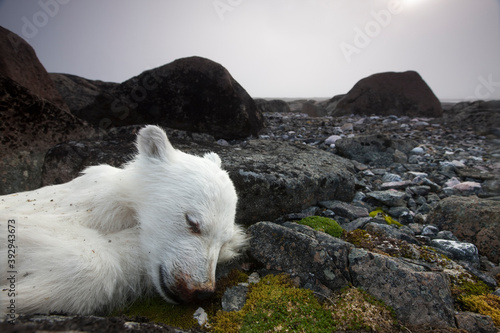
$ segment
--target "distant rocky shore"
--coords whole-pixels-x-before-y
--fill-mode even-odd
[[[135,153],[134,140],[138,129],[149,122],[166,127],[169,138],[176,148],[196,155],[212,151],[219,154],[240,196],[236,222],[247,226],[252,244],[241,261],[232,266],[261,277],[271,273],[288,273],[296,285],[330,298],[347,286],[361,288],[392,308],[399,323],[411,328],[412,332],[496,332],[500,327],[500,307],[489,313],[473,309],[464,301],[472,296],[491,297],[500,301],[500,101],[475,101],[442,105],[417,72],[379,73],[360,80],[351,91],[320,102],[313,100],[268,100],[251,98],[222,65],[200,57],[185,58],[143,73],[120,84],[100,82],[65,74],[47,74],[29,45],[13,33],[0,27],[0,124],[2,157],[0,161],[0,194],[7,194],[65,182],[75,178],[87,166],[105,163],[120,167]],[[75,330],[87,329],[119,331],[126,326],[129,331],[169,331],[174,329],[146,322],[132,324],[122,318],[61,317],[49,316],[41,319],[20,316],[17,329],[59,329],[63,323]],[[311,215],[332,218],[344,229],[342,237],[335,237],[296,222]],[[244,303],[248,286],[226,290],[225,301],[239,300],[226,308],[239,309]],[[5,323],[0,323],[0,331],[10,327]]]

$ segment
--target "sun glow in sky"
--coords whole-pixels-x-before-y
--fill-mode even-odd
[[[329,97],[347,92],[360,79],[378,72],[417,70],[440,99],[500,99],[500,2],[496,0],[369,0],[147,0],[143,1],[121,0],[0,0],[0,25],[18,34],[34,47],[40,60],[49,72],[62,72],[105,81],[121,82],[146,70],[169,63],[176,59],[195,55],[205,57],[222,64],[252,97]]]

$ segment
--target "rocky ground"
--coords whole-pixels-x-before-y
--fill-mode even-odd
[[[375,116],[310,117],[299,112],[266,112],[266,128],[257,140],[224,141],[204,136],[198,137],[181,132],[168,133],[174,142],[194,141],[182,149],[205,149],[220,147],[223,160],[225,152],[248,151],[260,163],[265,163],[266,150],[274,148],[278,159],[293,159],[294,153],[300,162],[309,157],[319,159],[332,155],[332,159],[321,162],[338,165],[354,174],[353,190],[333,195],[344,199],[315,202],[301,210],[281,214],[287,205],[271,214],[275,223],[262,222],[248,228],[253,241],[241,267],[249,274],[255,272],[259,275],[284,272],[290,274],[298,286],[308,288],[324,296],[333,297],[334,291],[349,285],[363,288],[393,307],[400,321],[417,325],[411,328],[412,332],[438,331],[445,332],[459,331],[456,326],[469,332],[495,332],[496,328],[489,317],[467,312],[453,301],[452,294],[442,294],[449,286],[448,277],[455,275],[471,277],[484,283],[494,290],[498,287],[495,279],[500,272],[498,247],[489,248],[478,237],[467,239],[467,230],[461,234],[459,229],[441,222],[439,212],[447,209],[449,204],[481,206],[486,202],[492,205],[486,211],[500,214],[498,201],[499,197],[500,141],[494,136],[483,136],[472,130],[447,126],[442,119]],[[32,332],[37,330],[120,331],[182,331],[160,324],[155,324],[144,318],[110,317],[46,317],[28,316],[19,318],[15,331]],[[334,218],[352,237],[337,240],[322,233],[290,222],[313,214]],[[226,309],[242,308],[247,288],[229,289],[225,297]],[[90,150],[97,148],[89,142],[74,142],[61,149],[79,164],[82,153],[73,149]],[[254,165],[228,165],[241,175],[242,166],[249,168],[243,175],[258,180],[261,169]],[[437,257],[423,259],[430,254],[423,246],[429,246],[439,253],[453,259],[453,263],[445,263]],[[281,205],[279,197],[267,198],[268,203],[261,202],[255,211],[267,206]],[[498,243],[498,223],[494,221],[493,238],[487,238]],[[364,241],[354,238],[357,230],[364,230]],[[273,160],[278,170],[291,177],[281,164]],[[395,220],[403,225],[400,229],[386,222]],[[297,146],[310,147],[306,150],[286,151]],[[103,140],[98,147],[116,142]],[[97,159],[106,163],[106,152]],[[299,198],[303,190],[294,186]],[[327,155],[314,155],[319,149]],[[13,329],[4,322],[2,329]],[[438,324],[439,328],[430,328],[430,323]],[[459,284],[452,279],[452,289]],[[338,172],[334,175],[343,178],[347,177]],[[351,187],[349,180],[341,186]],[[368,214],[379,209],[377,216]],[[310,173],[323,173],[324,168]],[[333,158],[341,155],[346,161]],[[307,173],[307,166],[298,173]],[[271,240],[269,235],[281,235]],[[210,148],[202,147],[210,141]],[[354,165],[347,167],[346,160]],[[127,148],[120,155],[127,155]],[[412,254],[402,253],[409,249]]]

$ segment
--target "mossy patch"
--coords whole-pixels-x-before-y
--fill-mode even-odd
[[[500,297],[492,294],[486,295],[473,295],[462,297],[461,300],[467,310],[490,316],[494,322],[495,326],[500,327]]]
[[[111,315],[116,316],[123,315],[127,317],[144,317],[153,322],[157,323],[161,323],[183,329],[198,328],[198,323],[193,317],[195,311],[201,306],[206,311],[209,317],[214,316],[221,308],[221,301],[224,291],[228,288],[236,285],[241,282],[246,282],[248,279],[248,275],[238,270],[232,270],[226,277],[222,278],[217,282],[215,294],[210,298],[201,302],[196,302],[191,304],[181,305],[175,305],[168,303],[159,295],[155,295],[148,297],[144,297],[137,300],[128,307],[120,311],[116,311]]]
[[[334,220],[329,218],[317,216],[310,216],[312,217],[307,217],[297,222],[298,223],[303,225],[307,225],[315,230],[324,232],[334,237],[339,237],[342,235],[343,231],[342,227]]]
[[[277,332],[281,331],[308,332],[330,332],[334,322],[330,312],[322,306],[311,291],[294,287],[288,275],[267,275],[260,282],[250,287],[247,300],[242,310],[235,312],[225,312],[219,311],[211,324],[211,332]]]
[[[457,304],[460,306],[465,306],[467,309],[463,300],[471,296],[484,296],[489,294],[492,290],[483,282],[468,272],[464,271],[463,273],[456,275],[449,275],[451,284],[451,290],[452,296]]]
[[[362,330],[380,332],[392,332],[397,331],[400,326],[397,321],[395,313],[392,308],[385,305],[382,301],[378,300],[363,290],[358,288],[347,288],[334,300],[334,305],[330,306],[334,320],[337,324],[335,329],[348,331],[355,330]]]
[[[381,207],[377,208],[373,211],[369,213],[369,216],[373,218],[378,216],[383,217],[387,224],[392,225],[394,224],[395,225],[399,227],[402,227],[402,224],[398,222],[398,221],[394,219],[388,214],[383,211]]]
[[[349,330],[362,329],[389,332],[395,332],[398,326],[393,311],[382,303],[363,291],[353,288],[347,288],[336,299],[329,299],[322,303],[317,299],[311,290],[298,288],[294,286],[289,276],[281,274],[276,276],[270,275],[262,278],[260,282],[250,287],[246,304],[240,311],[230,312],[219,311],[211,322],[211,331],[232,333],[243,332],[328,332],[339,330]]]
[[[119,312],[112,313],[113,316],[123,315],[127,317],[144,317],[153,322],[160,323],[184,329],[189,329],[195,327],[199,327],[197,321],[193,318],[193,314],[199,306],[194,304],[182,305],[175,305],[167,303],[160,295],[155,295],[147,298],[142,298],[134,302],[127,308]]]

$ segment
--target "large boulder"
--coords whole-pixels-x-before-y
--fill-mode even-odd
[[[373,114],[386,116],[391,115],[417,117],[442,117],[443,112],[441,104],[430,88],[417,72],[413,71],[405,72],[388,72],[375,74],[358,81],[354,86],[337,104],[333,113],[334,116],[356,114],[369,115]]]
[[[444,123],[449,127],[466,130],[471,129],[482,135],[493,135],[500,138],[500,100],[493,100],[491,101],[484,101],[462,102],[456,104],[451,107],[444,110],[443,119]]]
[[[41,170],[45,154],[49,148],[60,142],[80,138],[84,138],[93,133],[85,123],[68,112],[47,101],[31,93],[31,91],[8,78],[0,75],[0,129],[2,135],[0,143],[1,156],[0,163],[0,194],[6,194],[21,191],[31,190],[39,187],[41,183]]]
[[[105,82],[97,80],[89,80],[75,75],[54,73],[48,73],[53,82],[55,87],[60,94],[72,113],[77,114],[90,105],[96,102],[96,99],[101,95],[108,93],[119,85],[118,83]]]
[[[282,100],[273,100],[259,99],[255,99],[255,102],[258,108],[263,112],[282,112],[284,113],[291,112],[290,108],[288,103]]]
[[[291,212],[298,212],[321,201],[334,200],[351,201],[355,194],[353,168],[351,162],[340,157],[307,145],[261,140],[252,140],[235,146],[219,145],[210,135],[189,134],[183,131],[167,129],[168,138],[176,148],[189,153],[200,155],[210,151],[218,152],[223,162],[223,168],[227,170],[236,187],[239,197],[237,221],[247,225],[263,220],[272,220]],[[43,168],[43,185],[49,185],[68,181],[76,177],[87,166],[105,163],[118,166],[129,160],[131,155],[135,153],[135,136],[140,125],[115,129],[100,140],[86,140],[69,142],[55,146],[47,154]]]
[[[43,66],[40,62],[34,50],[26,41],[16,34],[0,26],[0,75],[9,78],[30,91],[30,93],[48,101],[60,108],[68,110],[68,108],[55,88],[51,79]]]
[[[256,136],[263,127],[264,122],[261,114],[254,101],[245,90],[230,74],[223,66],[210,60],[199,57],[189,57],[180,59],[160,67],[145,72],[124,82],[111,91],[105,92],[97,97],[94,103],[80,110],[73,110],[74,114],[95,126],[104,127],[114,127],[138,124],[156,124],[166,127],[201,133],[208,133],[217,138],[232,139],[245,138],[251,135]]]
[[[481,199],[474,196],[466,197],[452,196],[439,202],[436,208],[431,211],[428,217],[427,223],[435,225],[442,230],[448,230],[461,240],[473,243],[478,248],[479,254],[486,256],[490,260],[496,263],[500,263],[500,202],[495,200]]]
[[[0,26],[0,131],[1,135],[0,146],[1,155],[0,160],[0,194],[5,194],[39,188],[41,181],[41,169],[46,151],[59,142],[79,138],[83,138],[93,134],[85,123],[69,113],[68,108],[55,88],[48,74],[37,58],[33,49],[20,37]]]

